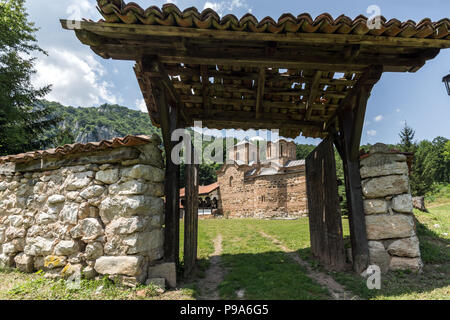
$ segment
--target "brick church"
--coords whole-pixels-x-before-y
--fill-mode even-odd
[[[244,217],[263,218],[295,218],[307,213],[307,203],[305,169],[305,160],[296,160],[296,144],[282,139],[275,142],[268,142],[265,151],[259,152],[257,145],[245,139],[227,151],[229,159],[233,159],[233,163],[224,165],[217,173],[220,194],[219,207],[226,216],[238,218]],[[259,158],[265,153],[264,161]]]

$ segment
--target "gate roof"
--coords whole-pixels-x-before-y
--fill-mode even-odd
[[[135,72],[154,125],[160,126],[160,114],[152,93],[155,82],[164,82],[171,100],[181,109],[185,126],[192,126],[194,121],[201,120],[208,128],[263,129],[280,129],[280,134],[287,137],[295,137],[301,134],[307,137],[325,137],[331,126],[337,126],[336,117],[338,110],[354,106],[358,89],[365,86],[370,91],[383,72],[414,72],[439,53],[440,49],[450,47],[450,19],[445,19],[435,22],[425,19],[418,23],[411,21],[401,22],[395,19],[387,21],[382,16],[379,28],[369,29],[367,17],[359,16],[353,20],[345,16],[334,19],[328,14],[323,14],[314,19],[308,14],[284,14],[276,21],[268,16],[260,21],[249,13],[239,19],[232,15],[221,17],[209,8],[200,13],[195,7],[180,11],[174,4],[166,4],[161,9],[153,6],[145,10],[134,3],[125,4],[122,0],[98,0],[98,8],[104,19],[97,22],[89,21],[76,22],[60,20],[65,29],[74,29],[79,40],[104,59],[136,60]]]

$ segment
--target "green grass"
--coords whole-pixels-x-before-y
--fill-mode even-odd
[[[131,289],[117,286],[110,280],[106,278],[99,280],[81,280],[78,288],[75,289],[68,286],[66,280],[51,280],[44,277],[42,273],[24,274],[15,270],[10,270],[2,269],[0,272],[0,300],[6,299],[11,300],[135,300],[158,299],[162,297],[158,291],[157,287],[151,285],[147,286],[141,286]],[[181,293],[188,297],[190,292],[187,290]]]
[[[262,231],[280,241],[290,250],[298,252],[300,256],[322,272],[326,272],[312,259],[310,251],[308,218],[293,221],[244,219],[240,220],[213,219],[199,220],[199,267],[195,279],[181,284],[182,289],[159,294],[153,286],[143,286],[133,289],[128,289],[116,286],[108,279],[92,281],[82,279],[79,290],[68,289],[65,281],[54,281],[44,278],[42,274],[25,274],[11,270],[0,270],[0,299],[58,299],[104,300],[175,299],[191,299],[199,296],[199,289],[196,280],[202,278],[209,265],[209,257],[214,251],[213,241],[220,233],[223,237],[222,250],[222,264],[226,271],[224,280],[219,286],[219,292],[222,299],[237,299],[237,291],[244,292],[244,299],[329,299],[329,292],[308,277],[305,269],[294,262],[271,241],[262,236],[259,232]],[[440,202],[440,206],[430,207],[429,213],[415,212],[424,268],[423,273],[391,272],[382,276],[382,290],[368,290],[364,278],[350,272],[328,272],[333,278],[355,294],[366,299],[450,299],[450,204],[445,205]],[[348,237],[348,220],[343,218],[344,236]],[[183,248],[183,235],[181,231],[180,248]],[[179,254],[182,259],[183,252]]]

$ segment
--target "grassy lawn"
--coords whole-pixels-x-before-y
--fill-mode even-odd
[[[133,289],[119,288],[107,279],[94,281],[82,280],[80,289],[69,289],[64,281],[54,281],[44,278],[42,274],[24,274],[17,271],[0,270],[0,299],[112,299],[129,300],[152,299],[193,299],[199,296],[199,290],[196,279],[201,279],[209,265],[209,257],[214,251],[213,241],[220,233],[223,237],[221,263],[226,271],[223,282],[218,287],[220,298],[226,299],[330,299],[328,291],[306,276],[307,271],[289,258],[274,244],[259,233],[261,231],[279,240],[289,249],[298,252],[301,257],[323,272],[320,267],[312,260],[309,248],[309,225],[307,217],[294,221],[276,221],[245,219],[241,220],[209,219],[199,221],[199,267],[195,279],[180,284],[180,289],[160,294],[154,286],[143,286]],[[338,282],[362,298],[369,299],[450,299],[450,205],[440,201],[438,206],[430,206],[429,213],[415,212],[418,221],[417,230],[420,239],[422,256],[425,266],[422,274],[395,272],[383,276],[381,290],[368,290],[362,278],[350,272],[328,273]],[[348,236],[348,220],[343,218],[344,235]],[[183,248],[183,235],[181,231],[180,247]]]

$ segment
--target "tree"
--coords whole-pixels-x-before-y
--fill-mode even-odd
[[[45,106],[39,104],[38,101],[49,92],[50,86],[35,89],[31,83],[31,76],[35,73],[34,66],[35,59],[29,56],[34,52],[45,53],[37,44],[35,36],[36,29],[33,23],[27,21],[27,15],[24,5],[24,0],[0,0],[0,155],[18,153],[40,148],[48,144],[43,133],[45,128],[56,124],[57,120]]]
[[[414,140],[415,132],[412,128],[408,126],[406,122],[405,122],[404,126],[399,135],[401,140],[400,145],[401,148],[403,152],[414,152],[415,146]]]

